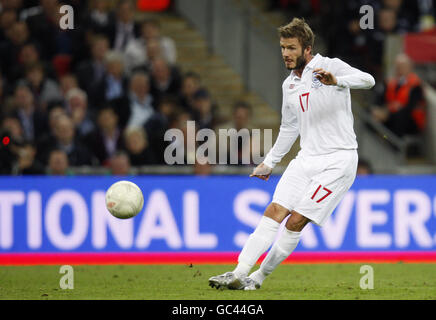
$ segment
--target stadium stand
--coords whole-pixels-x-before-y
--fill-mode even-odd
[[[183,11],[183,1],[107,1],[101,0],[79,1],[35,0],[31,1],[0,1],[0,84],[1,143],[0,158],[2,174],[22,174],[66,172],[79,174],[112,172],[110,159],[117,154],[129,157],[130,172],[169,172],[175,168],[139,169],[141,165],[162,166],[165,146],[163,135],[168,128],[183,128],[183,121],[196,120],[203,128],[219,129],[232,121],[234,103],[242,100],[252,108],[251,126],[259,129],[272,128],[276,137],[279,123],[276,93],[266,87],[259,89],[257,80],[275,75],[279,82],[281,75],[273,70],[253,69],[254,58],[246,59],[243,51],[235,53],[231,46],[223,48],[230,57],[215,47],[226,38],[211,27],[203,28]],[[358,7],[369,1],[349,1],[343,6],[326,4],[321,1],[236,1],[221,9],[232,15],[242,8],[242,17],[254,25],[248,32],[269,32],[292,16],[305,15],[317,34],[316,51],[326,55],[337,56],[375,75],[380,84],[389,73],[391,61],[400,52],[405,51],[416,64],[416,71],[423,81],[424,95],[427,101],[427,123],[435,117],[434,91],[435,83],[432,50],[415,50],[427,46],[434,35],[434,6],[426,7],[403,1],[370,1],[376,12],[375,30],[363,30],[358,27]],[[387,129],[370,121],[368,102],[374,99],[361,94],[354,103],[359,105],[356,116],[358,130],[364,130],[363,138],[373,132],[369,149],[363,142],[362,153],[368,160],[378,144],[383,151],[392,153],[392,159],[405,159],[395,164],[416,163],[416,158],[408,158],[407,148],[417,141],[425,141],[418,163],[428,165],[434,164],[436,130],[428,125],[420,136],[404,139],[388,132],[390,147],[383,145]],[[61,30],[59,9],[64,3],[74,7],[75,29]],[[71,170],[55,170],[49,159],[62,153],[54,151],[64,151]],[[128,137],[141,140],[142,151],[130,151]],[[283,161],[289,161],[298,151],[297,145]],[[139,133],[131,134],[130,124],[141,127]],[[373,169],[380,172],[386,169],[375,163]],[[399,37],[402,43],[392,47],[393,40]],[[203,5],[198,3],[197,13],[202,13]],[[343,22],[328,25],[330,19]],[[194,167],[180,170],[193,173]],[[74,124],[72,132],[68,131],[69,124]],[[115,124],[106,126],[105,121]]]

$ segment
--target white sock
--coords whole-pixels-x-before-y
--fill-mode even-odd
[[[294,232],[284,228],[283,232],[279,238],[274,244],[263,261],[259,269],[251,274],[250,278],[261,284],[268,275],[284,260],[291,254],[296,247],[299,241],[301,236],[301,232]]]
[[[243,278],[247,276],[251,269],[257,261],[262,254],[270,247],[275,237],[280,225],[279,223],[269,217],[263,216],[259,224],[252,234],[250,235],[241,252],[238,258],[238,264],[235,270],[233,271],[238,278]]]

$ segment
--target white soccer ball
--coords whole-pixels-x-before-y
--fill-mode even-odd
[[[126,219],[131,218],[135,216],[141,211],[143,207],[144,201],[143,195],[141,189],[135,184],[129,181],[124,180],[115,183],[107,190],[105,198],[106,200],[106,206],[109,212],[114,216],[121,219]]]

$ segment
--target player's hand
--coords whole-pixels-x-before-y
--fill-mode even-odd
[[[257,177],[265,181],[267,181],[269,178],[272,172],[272,168],[269,167],[263,163],[260,163],[253,171],[253,173],[249,176],[252,177]]]
[[[322,83],[326,85],[337,85],[337,80],[335,76],[331,73],[321,68],[318,68],[313,71],[315,73],[315,77]]]

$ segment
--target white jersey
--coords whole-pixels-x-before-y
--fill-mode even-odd
[[[375,82],[374,78],[369,74],[352,67],[338,58],[331,59],[317,54],[304,68],[301,78],[292,71],[282,85],[283,94],[282,117],[279,135],[274,145],[263,161],[268,167],[273,168],[290,149],[299,135],[301,149],[299,155],[321,155],[340,150],[357,149],[357,142],[353,127],[353,117],[351,107],[350,89],[368,89],[374,86]],[[335,75],[337,82],[336,86],[322,84],[315,76],[313,72],[316,68],[321,68]]]

